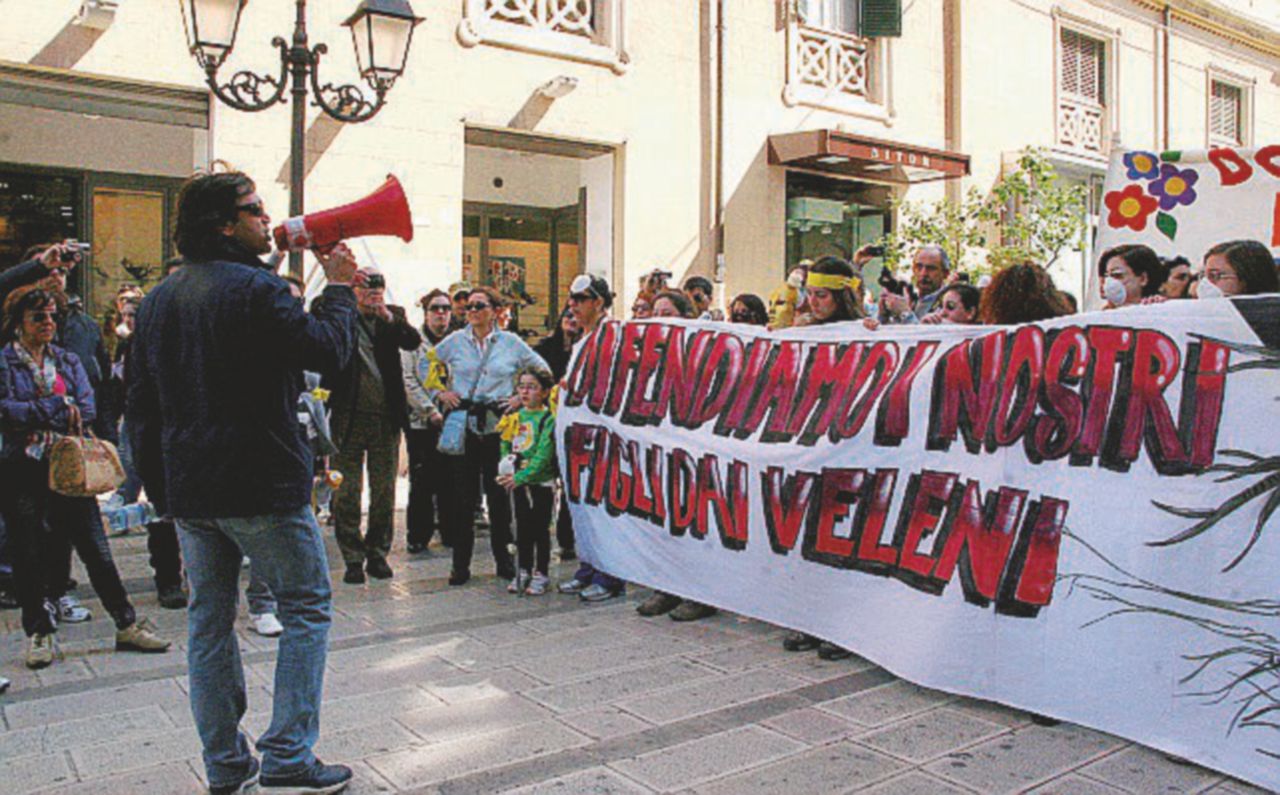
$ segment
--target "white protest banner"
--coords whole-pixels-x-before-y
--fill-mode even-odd
[[[561,392],[557,429],[562,472],[582,557],[615,576],[831,640],[920,685],[996,701],[1111,732],[1265,786],[1280,788],[1280,608],[1276,572],[1280,570],[1280,296],[1173,302],[1000,328],[950,325],[884,327],[874,333],[850,323],[769,333],[749,326],[675,320],[603,325],[580,345]]]
[[[1222,148],[1161,152],[1138,150],[1113,152],[1105,183],[1096,250],[1098,255],[1119,244],[1145,244],[1162,256],[1182,255],[1198,268],[1206,251],[1219,242],[1242,239],[1256,240],[1270,247],[1274,255],[1280,256],[1280,144],[1250,149]],[[1101,305],[1096,261],[1090,277],[1086,306],[1094,309]]]

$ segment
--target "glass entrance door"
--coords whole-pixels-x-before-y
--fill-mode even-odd
[[[469,283],[494,286],[512,306],[512,330],[527,336],[539,336],[552,330],[567,297],[569,284],[580,271],[577,205],[556,209],[474,203],[464,203],[463,236],[463,276]]]
[[[863,245],[876,243],[890,230],[892,189],[886,186],[850,180],[833,179],[792,171],[787,174],[787,270],[793,268],[802,260],[816,260],[823,256],[835,256],[848,260]],[[881,262],[877,259],[868,264],[863,273],[865,283],[874,290]]]

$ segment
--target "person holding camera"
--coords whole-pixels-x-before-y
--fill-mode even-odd
[[[18,287],[38,284],[53,295],[57,309],[54,343],[78,356],[97,402],[110,367],[110,363],[99,327],[83,308],[83,303],[78,295],[67,292],[69,278],[77,266],[82,263],[89,250],[88,244],[69,239],[57,244],[32,246],[25,254],[23,262],[0,273],[0,304]],[[82,606],[71,589],[71,549],[65,544],[60,547],[61,559],[56,563],[57,571],[50,573],[48,580],[51,590],[49,596],[57,612],[57,619],[64,623],[80,623],[91,619],[91,612]],[[101,438],[115,442],[118,436],[114,422],[103,412],[99,411],[90,428]],[[99,509],[95,500],[93,507],[94,521],[101,521]]]
[[[4,300],[0,336],[3,378],[0,382],[0,489],[0,504],[13,560],[15,587],[22,610],[22,624],[29,641],[26,664],[34,670],[51,665],[56,656],[54,635],[63,612],[48,601],[66,583],[70,550],[73,546],[83,561],[92,586],[116,624],[116,649],[146,652],[165,652],[171,644],[157,636],[153,624],[137,617],[112,558],[94,497],[68,497],[50,488],[50,452],[57,441],[67,434],[79,434],[97,416],[94,395],[78,355],[53,343],[57,332],[57,303],[54,292],[35,284],[14,289]]]
[[[336,537],[347,568],[343,580],[348,585],[365,583],[365,574],[380,580],[394,576],[387,560],[393,542],[395,489],[401,432],[408,427],[408,412],[400,351],[415,351],[422,343],[421,333],[408,321],[404,308],[385,304],[386,281],[382,273],[372,268],[363,268],[363,284],[355,287],[358,315],[355,327],[355,349],[349,361],[340,369],[323,371],[322,386],[332,392],[330,426],[338,452],[332,459],[332,467],[345,475],[344,486],[335,493],[333,508]],[[368,471],[370,496],[367,529],[362,537],[360,528],[365,467]]]
[[[880,323],[917,323],[933,311],[934,306],[947,285],[951,267],[949,256],[942,247],[935,245],[925,245],[918,250],[912,260],[912,286],[895,279],[886,271],[882,274],[878,319]],[[854,254],[853,265],[859,270],[870,260],[883,254],[883,249],[875,246],[864,246]]]
[[[452,491],[457,501],[448,512],[452,525],[449,535],[453,544],[453,569],[448,583],[461,586],[469,580],[475,538],[474,511],[483,487],[489,510],[491,544],[499,578],[511,581],[517,572],[508,549],[511,538],[511,509],[507,493],[497,482],[500,443],[496,425],[501,416],[520,407],[520,399],[515,394],[515,377],[520,368],[533,367],[548,371],[548,364],[516,335],[496,328],[497,313],[504,302],[499,293],[489,286],[471,288],[466,306],[468,327],[453,333],[436,347],[437,358],[448,366],[450,378],[448,389],[436,395],[439,407],[447,413],[441,439],[441,451],[454,456]]]
[[[29,248],[25,261],[0,273],[0,303],[13,290],[20,286],[39,283],[54,294],[58,309],[56,344],[78,356],[95,393],[99,390],[110,369],[110,361],[99,326],[85,310],[83,301],[77,293],[68,291],[69,280],[89,251],[89,244],[66,239],[63,243]],[[117,429],[105,418],[94,422],[93,430],[100,437],[113,441],[117,439]]]

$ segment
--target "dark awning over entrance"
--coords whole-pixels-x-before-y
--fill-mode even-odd
[[[774,165],[802,168],[849,177],[885,182],[908,184],[963,177],[970,173],[970,157],[963,154],[930,149],[855,135],[832,129],[821,129],[773,135],[769,139],[769,162]]]

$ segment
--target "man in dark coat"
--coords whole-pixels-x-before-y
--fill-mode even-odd
[[[322,764],[311,751],[317,739],[332,597],[323,538],[310,507],[313,474],[311,449],[296,412],[303,370],[342,369],[353,352],[355,263],[344,246],[319,259],[328,280],[322,308],[307,314],[284,282],[257,258],[271,250],[270,220],[251,180],[241,172],[194,176],[180,192],[175,239],[187,265],[152,290],[139,307],[126,376],[128,397],[126,415],[138,469],[150,493],[164,496],[160,510],[176,519],[191,588],[189,613],[189,692],[196,727],[202,741],[208,782],[213,790],[238,791],[260,777],[263,790],[338,792],[353,776],[349,767]],[[262,765],[254,758],[238,725],[246,709],[244,679],[234,628],[242,554],[252,558],[277,601],[284,632],[279,641],[271,725],[257,740]]]
[[[421,343],[421,334],[408,322],[404,308],[385,304],[385,278],[376,269],[363,269],[364,283],[355,288],[359,314],[355,329],[355,351],[345,367],[323,371],[323,385],[331,391],[331,431],[339,451],[330,464],[344,475],[344,483],[334,496],[333,509],[336,537],[346,565],[344,583],[353,584],[364,583],[366,569],[370,577],[389,579],[393,573],[386,560],[392,546],[395,490],[401,434],[409,425],[400,351],[415,351]],[[370,496],[367,531],[362,538],[360,531],[362,491],[366,465],[368,470]]]

